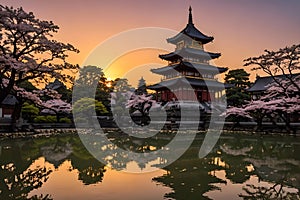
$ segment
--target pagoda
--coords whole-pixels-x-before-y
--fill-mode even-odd
[[[199,102],[210,102],[213,100],[220,98],[224,89],[224,84],[217,81],[215,76],[228,70],[229,69],[210,65],[210,60],[218,58],[222,55],[221,54],[208,52],[204,50],[204,45],[213,41],[214,37],[207,36],[198,30],[193,24],[192,11],[190,6],[189,11],[188,23],[182,31],[173,37],[167,39],[167,42],[176,45],[175,51],[164,55],[159,55],[160,58],[168,62],[167,66],[161,68],[151,69],[152,73],[158,74],[163,76],[161,82],[147,87],[148,89],[155,90],[157,94],[156,97],[158,101],[167,102],[174,100],[195,101],[195,96]]]

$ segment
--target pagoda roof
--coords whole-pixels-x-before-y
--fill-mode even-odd
[[[181,59],[185,56],[190,56],[188,55],[207,57],[208,59],[212,59],[219,58],[221,55],[221,53],[215,53],[207,52],[201,49],[185,48],[183,48],[174,52],[172,52],[168,54],[159,55],[160,58],[165,60],[172,61],[172,60]]]
[[[179,78],[167,80],[161,82],[147,87],[148,89],[155,90],[168,89],[172,89],[173,86],[177,88],[179,84],[180,85],[184,86],[186,85],[200,87],[207,87],[224,88],[231,87],[231,86],[217,81],[215,80],[207,80],[192,78],[181,77]]]
[[[173,65],[169,65],[161,68],[151,69],[151,72],[158,74],[160,74],[164,75],[169,73],[170,71],[178,69],[178,68],[183,67],[186,69],[190,69],[199,71],[200,73],[206,71],[215,71],[217,75],[217,72],[222,73],[227,71],[228,69],[229,68],[217,67],[212,65],[204,64],[192,63],[183,61],[181,62]]]
[[[188,23],[184,29],[179,33],[175,36],[167,39],[167,42],[174,44],[188,37],[193,39],[194,40],[199,41],[203,44],[209,43],[209,42],[213,41],[214,37],[208,36],[207,36],[200,31],[194,26],[192,16],[192,10],[190,6],[189,11],[189,18]]]

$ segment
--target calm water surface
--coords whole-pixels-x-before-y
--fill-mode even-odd
[[[112,160],[109,168],[92,157],[82,144],[78,136],[74,135],[68,135],[44,137],[33,139],[18,139],[12,140],[4,139],[0,140],[0,199],[47,199],[64,200],[68,199],[111,200],[117,200],[122,199],[126,200],[145,199],[153,200],[160,199],[272,199],[300,199],[300,138],[285,136],[256,136],[236,134],[222,136],[213,150],[206,158],[201,159],[197,158],[203,136],[199,135],[191,147],[181,158],[172,164],[162,169],[158,169],[153,172],[138,174],[120,172],[116,169],[136,168],[141,171],[146,171],[150,167],[157,167],[134,162],[124,159]],[[144,141],[133,143],[128,142],[128,138],[122,138],[118,140],[119,144],[138,151],[142,149],[153,150],[166,143],[167,134],[165,138],[161,138],[154,141]]]

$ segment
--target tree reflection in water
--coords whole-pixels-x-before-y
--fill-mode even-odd
[[[173,192],[165,194],[165,198],[178,199],[212,199],[214,193],[221,191],[223,196],[227,192],[226,187],[229,187],[229,192],[233,193],[231,186],[240,184],[240,191],[233,197],[247,200],[252,199],[299,199],[300,181],[300,158],[298,154],[300,150],[300,144],[294,137],[268,136],[261,137],[246,135],[236,135],[223,135],[209,155],[202,159],[198,159],[198,153],[203,140],[203,135],[199,135],[192,145],[179,160],[164,168],[165,174],[158,177],[152,177],[154,182],[171,188]],[[66,161],[70,161],[71,165],[70,171],[77,170],[78,179],[83,185],[98,184],[102,182],[106,169],[105,165],[101,163],[88,152],[77,135],[63,135],[59,136],[43,137],[34,139],[0,140],[0,199],[52,199],[50,194],[32,196],[28,194],[35,189],[42,187],[51,175],[53,170],[59,170],[59,166]],[[122,148],[138,152],[145,152],[154,151],[165,145],[170,140],[162,139],[150,140],[134,139],[114,133],[107,136],[115,140],[115,144]],[[115,145],[107,146],[99,144],[102,151],[103,159],[107,159],[113,168],[119,170],[126,169],[132,158],[128,155],[109,155]],[[142,161],[136,165],[142,170],[150,164]],[[34,163],[42,157],[45,161],[41,166]],[[151,167],[159,167],[165,160],[161,160]],[[53,168],[46,167],[45,162],[52,164]],[[225,176],[219,177],[220,172]],[[148,161],[152,159],[148,158],[143,161]]]
[[[35,158],[39,157],[27,147],[30,143],[22,141],[18,143],[10,142],[6,142],[1,144],[0,166],[0,199],[6,199],[4,200],[15,199],[52,199],[50,195],[42,195],[38,196],[28,197],[28,193],[34,189],[41,187],[43,183],[47,181],[49,175],[52,171],[44,167],[29,168],[33,160],[29,157]]]
[[[82,181],[85,185],[98,183],[102,181],[105,170],[105,165],[101,163],[89,154],[76,135],[69,135],[65,136],[44,137],[33,139],[26,139],[8,140],[0,141],[0,191],[0,199],[51,199],[51,195],[37,195],[30,197],[28,197],[29,192],[40,187],[48,180],[49,176],[52,172],[52,169],[41,166],[32,166],[30,165],[43,156],[47,162],[52,163],[56,170],[65,160],[71,160],[73,170],[78,169],[78,179]]]
[[[248,184],[242,189],[246,192],[245,196],[244,194],[240,194],[239,197],[241,197],[245,200],[271,200],[295,200],[300,199],[300,195],[295,192],[293,192],[285,191],[284,186],[285,185],[281,183],[277,183],[270,187],[256,186]]]
[[[94,184],[101,182],[102,182],[105,171],[105,165],[100,162],[91,155],[86,149],[81,142],[77,136],[76,138],[72,138],[72,146],[73,152],[70,158],[73,168],[78,170],[78,179],[82,181],[85,185]]]

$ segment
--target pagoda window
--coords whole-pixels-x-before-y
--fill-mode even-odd
[[[201,49],[203,49],[203,45],[198,42],[199,41],[192,40],[192,44],[191,47]]]
[[[184,46],[184,41],[181,41],[177,43],[177,50],[179,50],[183,48]]]
[[[194,72],[187,72],[186,75],[189,76],[194,76]]]
[[[201,62],[208,64],[209,62],[210,61],[205,59]]]

